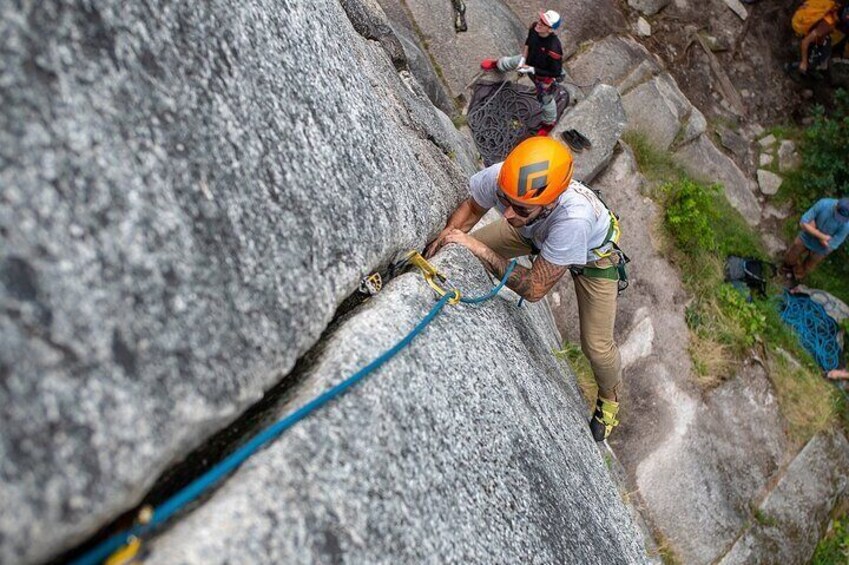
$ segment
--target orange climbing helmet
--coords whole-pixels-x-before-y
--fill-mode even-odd
[[[498,184],[505,195],[516,201],[530,205],[546,205],[556,200],[567,188],[572,179],[573,165],[572,154],[566,146],[549,137],[535,136],[524,141],[514,148],[506,158],[499,173]]]

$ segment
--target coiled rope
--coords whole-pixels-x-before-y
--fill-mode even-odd
[[[281,435],[301,420],[343,394],[364,379],[408,345],[442,310],[456,296],[457,290],[452,290],[443,295],[421,321],[403,338],[388,350],[357,372],[313,399],[287,416],[261,431],[246,443],[156,508],[148,521],[113,535],[88,553],[73,562],[74,565],[98,565],[122,547],[148,534],[241,465],[267,443]],[[516,264],[515,258],[509,265],[499,284],[494,287],[485,295],[477,297],[461,297],[461,302],[468,304],[477,304],[493,298],[506,283]]]
[[[841,353],[840,346],[837,340],[838,328],[836,323],[826,312],[824,307],[807,296],[801,295],[793,295],[785,290],[781,307],[781,319],[793,328],[804,348],[809,351],[816,361],[826,372],[838,367]]]
[[[472,132],[474,141],[484,161],[487,166],[504,159],[509,152],[521,141],[535,133],[541,122],[542,111],[534,90],[505,80],[501,82],[494,92],[478,100],[467,114],[467,122]],[[558,85],[556,96],[559,117],[568,102],[568,93]],[[476,83],[475,93],[482,88],[491,88],[494,83]]]

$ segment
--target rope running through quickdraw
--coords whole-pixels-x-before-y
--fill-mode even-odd
[[[144,508],[145,519],[135,526],[114,535],[80,558],[74,561],[73,565],[96,565],[108,560],[115,563],[128,562],[140,547],[140,538],[148,534],[237,468],[270,441],[278,437],[297,423],[349,390],[393,357],[411,342],[441,312],[445,305],[460,302],[467,304],[477,304],[493,298],[502,288],[515,267],[516,261],[511,261],[499,284],[495,286],[485,295],[477,297],[463,297],[456,288],[446,289],[433,285],[432,278],[445,282],[449,281],[417,253],[410,253],[411,262],[421,269],[428,282],[441,297],[422,320],[403,338],[388,350],[357,372],[313,399],[287,416],[263,430],[242,446],[155,509]]]

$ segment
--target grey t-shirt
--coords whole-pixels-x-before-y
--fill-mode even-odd
[[[532,241],[536,247],[540,249],[540,254],[545,260],[557,265],[584,265],[600,258],[593,250],[602,245],[610,227],[610,215],[606,208],[593,191],[578,181],[572,180],[568,188],[558,199],[556,208],[546,217],[518,230],[523,237]],[[488,209],[494,206],[503,214],[505,208],[496,197],[498,175],[503,163],[497,163],[480,171],[470,178],[470,193],[475,202],[483,208]],[[611,248],[609,244],[598,251],[605,251]]]

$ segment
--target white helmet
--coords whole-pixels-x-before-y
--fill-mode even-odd
[[[548,26],[555,30],[559,28],[561,21],[561,17],[559,13],[553,10],[547,10],[549,11],[539,13],[539,16],[542,22]]]

